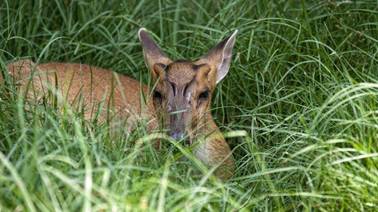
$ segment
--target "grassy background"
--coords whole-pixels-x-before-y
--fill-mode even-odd
[[[141,48],[137,40],[137,29],[143,26],[155,33],[155,39],[172,58],[196,58],[235,29],[240,29],[229,74],[220,85],[213,100],[214,116],[223,131],[246,130],[247,136],[227,139],[233,148],[238,167],[234,178],[225,184],[207,176],[199,177],[191,160],[175,160],[176,156],[187,152],[175,144],[161,152],[156,152],[148,145],[133,145],[133,141],[146,135],[142,129],[130,135],[109,135],[106,124],[85,123],[77,114],[61,113],[48,105],[32,105],[25,108],[22,99],[4,92],[5,87],[1,86],[0,105],[0,209],[5,210],[28,210],[33,211],[142,209],[147,210],[194,210],[227,211],[232,209],[283,210],[378,210],[378,100],[378,1],[271,1],[255,0],[216,1],[196,0],[187,1],[99,0],[95,1],[73,0],[40,1],[4,0],[0,2],[0,55],[2,68],[9,61],[21,58],[30,58],[36,62],[60,61],[85,63],[111,69],[147,82],[148,72],[143,62]]]

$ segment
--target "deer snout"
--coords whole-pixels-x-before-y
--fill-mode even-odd
[[[185,137],[187,112],[187,109],[182,109],[184,110],[177,110],[175,111],[170,113],[170,128],[169,133],[172,138],[176,140],[180,140],[184,138]]]

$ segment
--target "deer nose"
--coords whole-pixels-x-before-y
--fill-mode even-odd
[[[178,131],[174,131],[170,133],[170,135],[173,139],[178,140],[180,140],[184,138],[184,133]]]

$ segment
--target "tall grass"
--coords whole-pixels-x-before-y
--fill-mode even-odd
[[[61,113],[51,105],[32,105],[28,107],[21,97],[13,95],[9,86],[0,86],[0,206],[2,210],[55,211],[140,210],[164,211],[199,210],[219,211],[240,210],[313,210],[376,211],[378,207],[378,8],[377,1],[258,1],[241,0],[229,1],[181,0],[135,1],[105,0],[91,1],[77,0],[53,1],[41,0],[37,1],[3,0],[0,4],[0,63],[4,74],[6,62],[27,57],[38,63],[56,61],[85,63],[110,69],[129,75],[146,83],[149,74],[144,64],[141,49],[136,36],[138,28],[145,27],[155,33],[155,38],[174,59],[198,57],[223,37],[236,29],[240,30],[229,75],[218,87],[213,103],[213,114],[222,131],[246,130],[246,136],[228,138],[238,165],[233,180],[223,183],[205,173],[199,174],[191,160],[176,159],[189,151],[167,140],[167,148],[158,153],[149,145],[136,145],[136,140],[149,144],[143,128],[129,136],[122,133],[115,135],[108,134],[108,125],[84,122],[77,113]]]

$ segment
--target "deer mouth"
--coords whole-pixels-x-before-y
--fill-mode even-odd
[[[174,131],[170,133],[170,135],[173,139],[177,140],[181,140],[185,138],[185,134],[182,132],[178,131]]]
[[[192,144],[191,140],[187,134],[182,132],[176,131],[171,131],[169,134],[170,137],[179,142],[182,142],[183,145],[188,146],[192,145]]]

